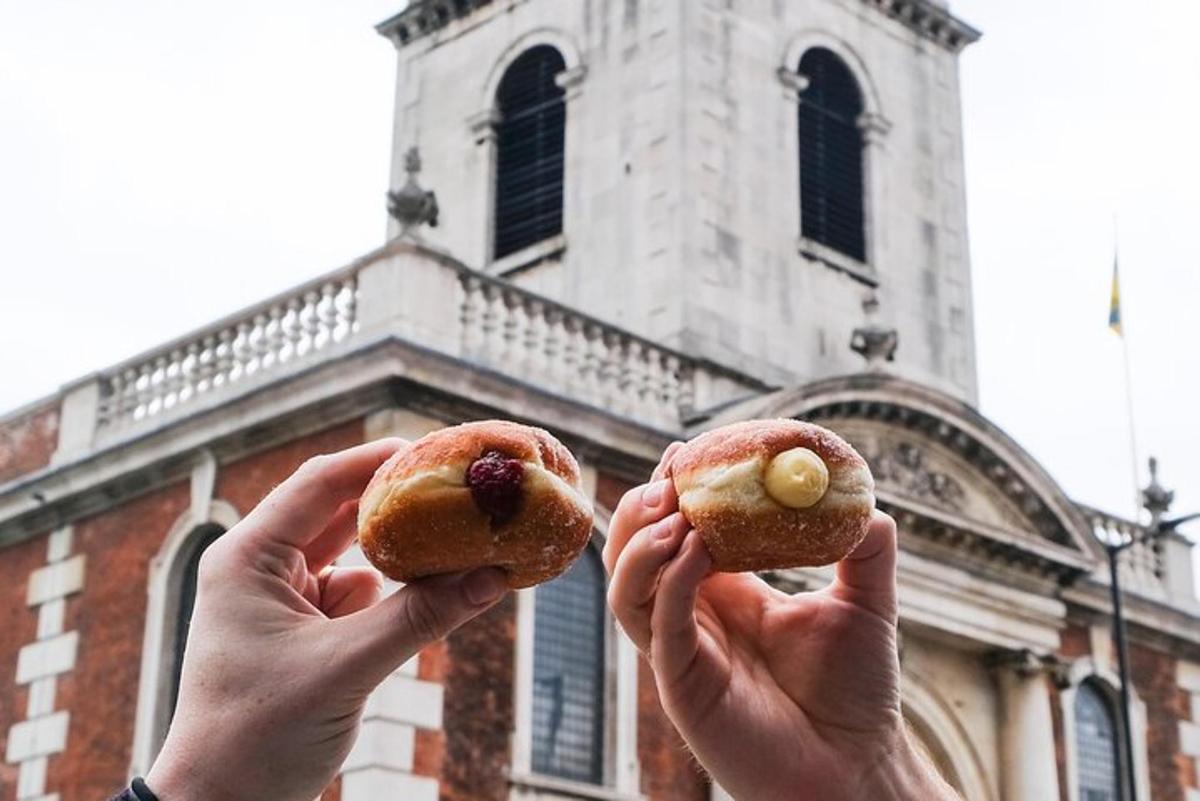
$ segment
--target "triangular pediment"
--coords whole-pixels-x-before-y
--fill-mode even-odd
[[[876,481],[878,505],[898,519],[903,535],[918,536],[966,559],[986,561],[1068,581],[1089,570],[1095,558],[1085,517],[1040,465],[1001,430],[969,406],[930,388],[885,374],[866,374],[824,381],[778,392],[754,404],[731,410],[709,425],[757,417],[789,417],[817,422],[842,434],[867,458]]]

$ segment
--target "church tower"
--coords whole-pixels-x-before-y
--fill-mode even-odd
[[[893,370],[974,404],[977,396],[963,167],[957,55],[979,34],[931,0],[417,0],[377,29],[396,44],[398,58],[392,187],[405,183],[405,154],[415,145],[423,160],[422,183],[436,191],[442,217],[426,238],[461,260],[649,338],[777,384],[797,384],[861,369],[848,344],[870,295],[878,300],[877,321],[900,335]]]

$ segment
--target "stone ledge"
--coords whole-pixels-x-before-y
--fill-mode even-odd
[[[409,772],[413,769],[415,748],[415,728],[410,725],[384,720],[368,720],[363,723],[356,742],[343,765],[343,772],[372,768],[381,768]]]
[[[1200,693],[1200,664],[1184,661],[1180,661],[1177,666],[1176,677],[1177,682],[1180,688],[1193,693]],[[1195,721],[1200,724],[1200,718]]]
[[[33,606],[67,596],[80,590],[83,584],[85,557],[81,554],[73,558],[49,564],[36,570],[30,575],[27,594],[27,604]]]
[[[1195,757],[1200,756],[1200,725],[1184,721],[1180,721],[1179,726],[1180,751],[1187,756]]]
[[[53,638],[26,645],[19,651],[16,678],[16,684],[25,684],[39,678],[55,675],[71,670],[75,666],[78,643],[78,633],[73,631]]]
[[[364,721],[376,720],[407,724],[426,729],[438,729],[442,727],[443,687],[439,684],[394,674],[369,696],[364,713]]]
[[[404,799],[404,801],[439,801],[439,785],[435,779],[382,768],[369,768],[342,773],[341,801],[379,801],[383,799]]]
[[[54,714],[20,722],[10,726],[6,755],[6,761],[14,763],[63,751],[65,747],[69,718],[67,711],[61,711]]]

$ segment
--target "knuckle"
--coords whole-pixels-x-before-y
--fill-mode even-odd
[[[417,592],[408,596],[407,601],[401,608],[402,623],[419,639],[430,642],[438,640],[445,635],[447,627],[442,616],[426,595]]]

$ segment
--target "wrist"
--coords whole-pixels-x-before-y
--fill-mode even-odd
[[[215,786],[210,779],[206,778],[200,768],[202,764],[199,760],[181,758],[172,747],[169,738],[144,779],[147,786],[160,801],[236,801],[235,797],[224,788]]]
[[[959,796],[940,775],[935,766],[916,748],[904,732],[899,739],[896,747],[868,778],[865,797],[887,801],[961,801]]]

